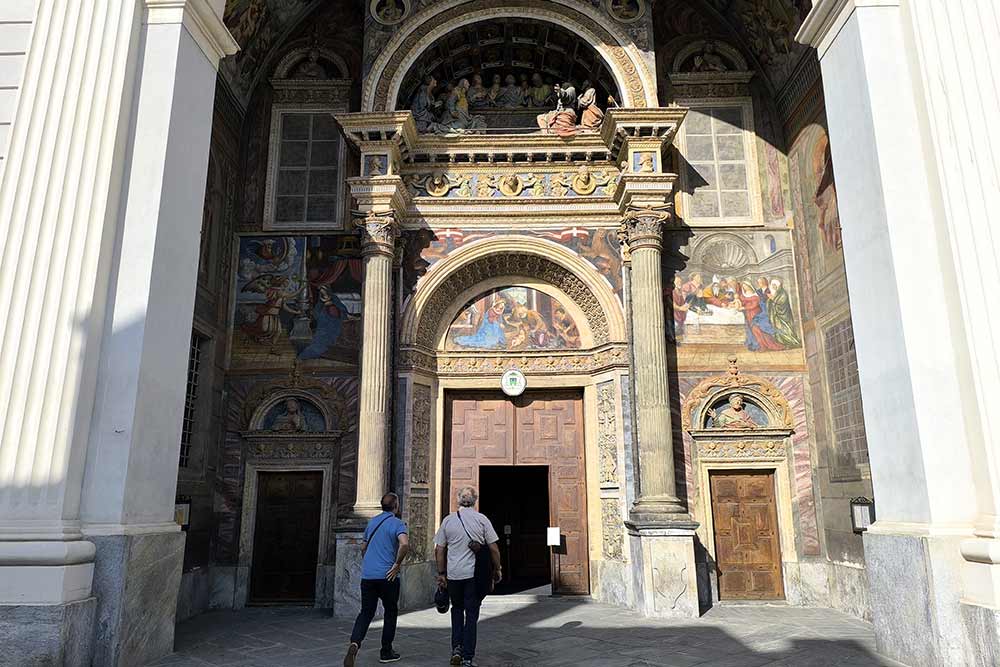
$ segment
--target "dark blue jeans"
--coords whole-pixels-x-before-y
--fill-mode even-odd
[[[361,584],[361,610],[355,622],[350,641],[360,646],[377,611],[377,603],[381,599],[384,610],[384,618],[382,634],[382,648],[391,648],[396,630],[398,611],[398,604],[400,593],[400,580],[398,576],[394,581],[390,582],[383,579],[362,579]]]
[[[461,647],[463,660],[472,660],[475,655],[477,636],[477,625],[482,601],[477,593],[474,578],[460,580],[448,580],[448,588],[451,604],[452,648]]]

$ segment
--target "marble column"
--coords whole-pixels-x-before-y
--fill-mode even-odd
[[[11,664],[144,664],[170,651],[183,539],[172,519],[187,348],[191,318],[215,76],[219,59],[236,48],[222,23],[219,0],[147,0],[143,2],[53,0],[38,3],[0,188],[1,253],[0,299],[5,315],[0,325],[0,557],[0,646]],[[168,534],[169,549],[139,547],[139,535]]]
[[[391,451],[391,376],[393,310],[392,291],[395,242],[399,232],[395,217],[391,212],[379,213],[370,212],[360,223],[365,271],[363,287],[363,332],[358,430],[359,435],[356,478],[356,499],[351,516],[346,517],[336,533],[337,555],[334,598],[334,616],[348,618],[356,614],[361,602],[360,598],[362,530],[367,520],[381,511],[380,499],[390,488],[389,472]]]
[[[677,497],[673,453],[661,262],[663,225],[668,218],[668,205],[634,209],[625,214],[624,225],[631,261],[632,333],[639,468],[638,496],[625,523],[628,529],[636,607],[648,617],[698,617],[699,611],[694,543],[696,524]]]
[[[357,473],[357,494],[354,511],[356,517],[369,517],[381,512],[380,502],[382,495],[389,490],[389,473],[391,433],[390,396],[391,348],[393,317],[392,294],[394,247],[398,232],[398,226],[393,215],[372,215],[366,217],[360,224],[363,237],[362,249],[365,265],[363,296],[363,335],[359,405],[360,409],[358,426],[359,438]]]
[[[662,250],[662,227],[668,217],[667,211],[649,208],[627,213],[624,223],[631,260],[632,318],[632,340],[635,363],[635,384],[640,478],[638,498],[631,512],[632,518],[640,522],[690,521],[690,517],[676,495],[675,468],[673,453],[661,262]]]

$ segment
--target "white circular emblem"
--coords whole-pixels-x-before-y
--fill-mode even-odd
[[[519,396],[524,392],[527,383],[524,375],[519,369],[512,369],[505,372],[501,378],[501,389],[507,395],[513,397]]]

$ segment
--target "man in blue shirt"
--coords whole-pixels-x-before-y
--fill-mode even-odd
[[[371,519],[364,532],[361,590],[361,609],[354,625],[349,648],[343,663],[345,667],[354,667],[361,644],[376,613],[378,601],[382,601],[384,612],[380,663],[398,662],[400,655],[393,650],[392,645],[396,629],[400,588],[399,572],[403,561],[409,549],[406,525],[399,518],[399,500],[397,494],[389,492],[381,498],[382,513]]]

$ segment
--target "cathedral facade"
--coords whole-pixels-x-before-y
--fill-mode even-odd
[[[433,533],[464,485],[474,486],[501,536],[507,592],[546,586],[660,617],[696,617],[718,603],[749,601],[832,607],[874,623],[881,653],[907,664],[994,664],[1000,639],[1000,549],[995,545],[1000,466],[989,395],[1000,386],[991,300],[975,303],[961,285],[987,285],[1000,271],[986,216],[996,199],[996,83],[977,65],[998,22],[990,2],[786,0],[94,0],[26,0],[0,12],[15,49],[1,59],[0,218],[4,223],[0,470],[0,618],[19,659],[78,665],[140,665],[171,652],[174,624],[212,609],[295,603],[350,617],[358,611],[362,528],[387,490],[399,493],[412,547],[403,574],[403,607],[428,606],[433,592]]]

